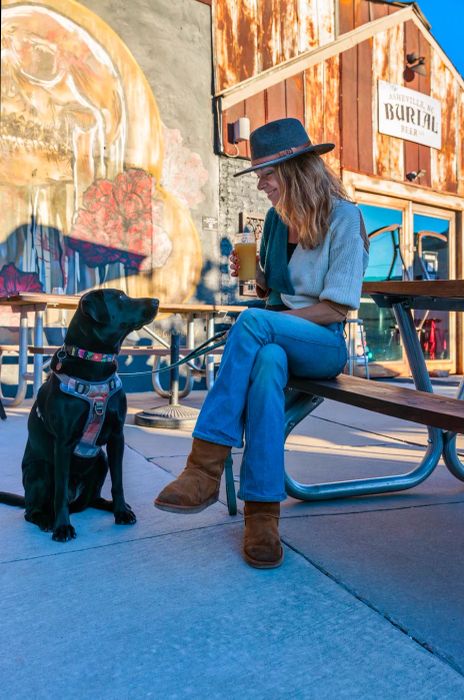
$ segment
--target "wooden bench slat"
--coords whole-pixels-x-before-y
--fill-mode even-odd
[[[455,432],[464,433],[464,401],[426,392],[381,383],[348,375],[340,375],[336,378],[331,380],[316,380],[292,377],[288,383],[289,387],[309,394],[313,394],[375,412],[400,418],[406,420]]]
[[[121,347],[120,355],[125,355],[129,354],[138,355],[168,355],[170,351],[169,348],[165,348],[162,346],[143,346],[127,347]],[[28,346],[28,352],[32,354],[37,354],[52,355],[59,350],[61,346]]]
[[[162,346],[123,346],[120,351],[119,355],[143,355],[166,356],[170,356],[170,348],[166,348]],[[28,346],[28,353],[33,354],[53,355],[62,346]],[[187,355],[193,349],[184,347],[179,348],[180,355]],[[205,353],[215,355],[222,354],[223,348],[216,348],[210,353]]]

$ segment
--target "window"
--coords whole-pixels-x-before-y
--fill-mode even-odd
[[[403,279],[406,270],[403,252],[403,210],[367,204],[359,204],[364,219],[370,243],[369,263],[364,280],[371,281]],[[400,342],[399,332],[393,312],[388,309],[379,309],[371,298],[363,298],[360,306],[359,317],[363,319],[367,345],[369,361],[376,362],[396,361],[402,359],[402,348]]]
[[[449,279],[449,237],[450,223],[449,219],[414,213],[413,218],[414,251],[413,266],[414,279],[434,280],[439,279]],[[414,312],[416,328],[418,329],[421,345],[425,358],[429,360],[435,360],[450,359],[450,313],[445,311],[416,311]]]

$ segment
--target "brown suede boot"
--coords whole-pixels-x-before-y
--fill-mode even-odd
[[[162,490],[154,502],[155,506],[162,510],[177,513],[195,513],[201,511],[218,500],[220,483],[225,461],[230,452],[231,447],[217,444],[194,438],[190,454],[185,468],[178,478]]]
[[[243,551],[244,558],[247,563],[256,568],[276,568],[282,563],[284,554],[280,539],[278,527],[280,514],[280,502],[245,502],[244,514],[245,522],[245,527]]]

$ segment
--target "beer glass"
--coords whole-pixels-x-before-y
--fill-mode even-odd
[[[236,234],[234,249],[239,260],[239,268],[238,275],[239,281],[243,281],[254,280],[256,276],[256,241],[253,231],[246,231]]]

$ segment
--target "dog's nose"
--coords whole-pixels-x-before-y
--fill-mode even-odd
[[[151,304],[154,310],[157,310],[159,306],[159,299],[154,298],[150,300],[151,302]]]

